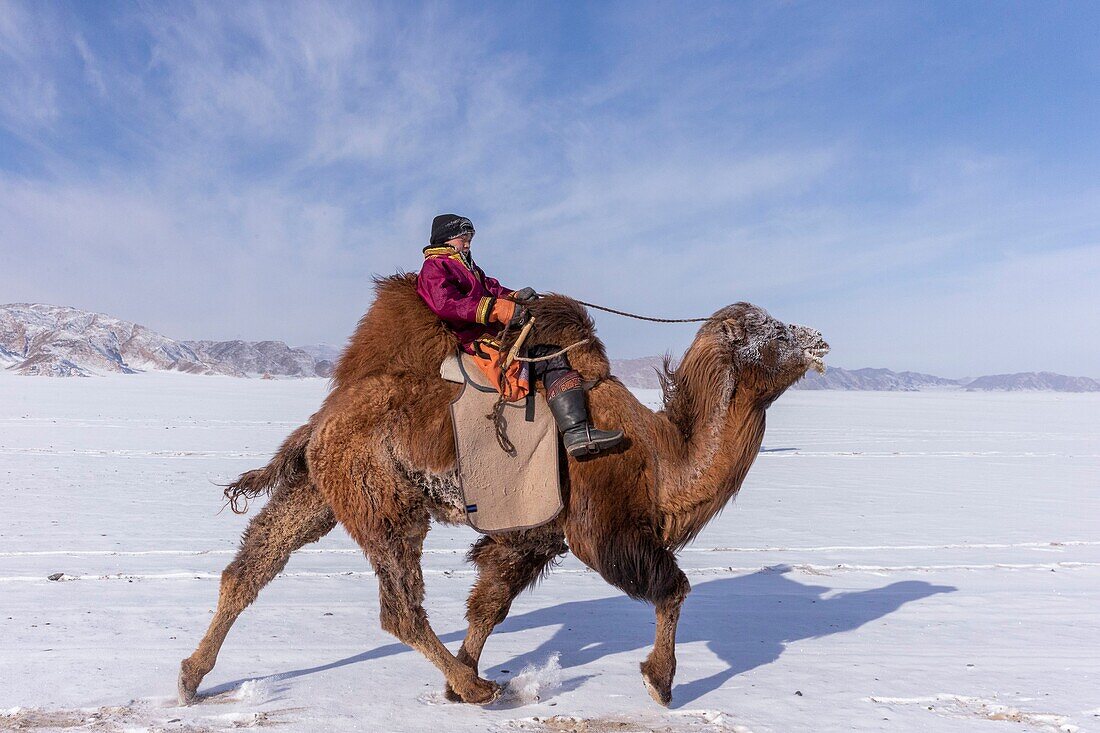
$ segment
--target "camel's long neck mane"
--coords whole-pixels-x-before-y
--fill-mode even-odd
[[[738,491],[759,450],[764,434],[765,410],[753,391],[735,383],[728,365],[721,357],[711,338],[700,336],[692,346],[673,375],[666,399],[665,414],[676,433],[670,440],[676,443],[672,452],[678,458],[663,468],[659,491],[659,502],[663,523],[663,538],[668,546],[678,549],[692,540]]]

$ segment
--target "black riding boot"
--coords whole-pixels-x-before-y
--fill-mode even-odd
[[[572,369],[565,355],[559,355],[550,359],[532,363],[534,377],[542,379],[546,394],[546,398],[559,430],[562,434],[565,447],[569,454],[575,456],[594,454],[617,445],[623,438],[622,431],[606,431],[596,429],[590,424],[581,374]],[[529,348],[529,355],[533,357],[544,357],[559,351],[559,346],[541,344]]]
[[[559,392],[548,399],[548,404],[555,419],[558,429],[562,434],[564,446],[571,456],[580,456],[598,453],[603,450],[611,448],[620,443],[623,437],[622,431],[607,431],[593,428],[589,420],[585,394],[582,386],[578,385]]]

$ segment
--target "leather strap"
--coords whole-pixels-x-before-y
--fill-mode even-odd
[[[526,397],[525,412],[525,422],[535,422],[535,410],[536,408],[535,399],[537,395],[537,390],[532,386]]]

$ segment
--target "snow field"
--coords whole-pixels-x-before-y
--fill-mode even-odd
[[[672,710],[660,709],[647,696],[636,668],[652,644],[653,611],[624,597],[570,557],[535,591],[522,595],[485,649],[483,674],[508,684],[508,694],[489,708],[447,704],[435,668],[378,628],[376,587],[367,562],[340,529],[300,553],[240,619],[200,691],[212,697],[194,708],[175,707],[175,672],[202,635],[216,601],[218,579],[247,520],[221,509],[219,483],[265,462],[280,441],[318,406],[327,384],[323,380],[267,381],[166,374],[62,380],[0,376],[0,638],[0,729],[211,730],[273,726],[283,730],[447,731],[711,731],[890,730],[1089,731],[1100,725],[1100,395],[789,392],[771,408],[765,445],[738,499],[680,557],[694,588],[684,608],[678,639],[679,663]],[[462,641],[465,596],[474,576],[462,553],[477,536],[469,529],[435,527],[428,537],[425,571],[431,622],[452,650]]]

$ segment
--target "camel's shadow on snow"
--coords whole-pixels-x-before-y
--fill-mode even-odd
[[[693,668],[681,662],[677,677],[690,680],[673,687],[673,708],[691,703],[741,673],[777,660],[791,642],[853,631],[867,623],[885,617],[907,603],[958,589],[919,581],[902,581],[871,590],[833,593],[830,587],[803,584],[788,577],[791,568],[781,565],[741,576],[695,583],[683,609],[677,632],[677,646],[681,651],[690,644],[703,642],[727,667],[702,679],[691,679]],[[636,651],[641,662],[653,642],[654,616],[652,608],[621,595],[591,600],[573,601],[507,617],[487,643],[482,662],[494,662],[493,637],[549,627],[558,627],[551,637],[534,649],[501,663],[482,667],[483,676],[497,678],[518,672],[526,664],[543,664],[552,653],[560,653],[560,665],[566,670],[588,664],[608,655]],[[328,664],[280,673],[277,679],[283,680],[411,651],[407,646],[395,642]],[[459,643],[465,634],[463,629],[440,635],[445,643]],[[562,690],[580,687],[590,676],[564,680]],[[237,687],[243,679],[210,689],[206,694],[215,694]]]

